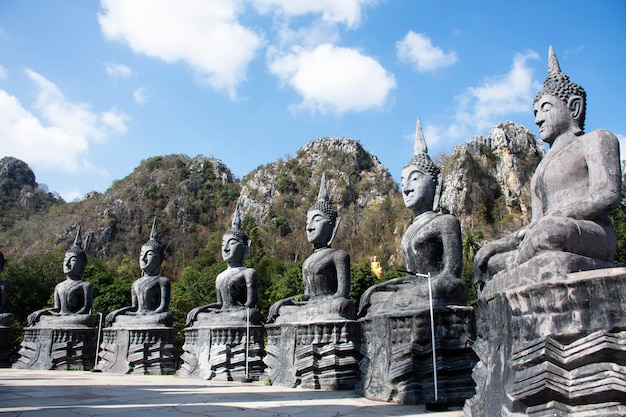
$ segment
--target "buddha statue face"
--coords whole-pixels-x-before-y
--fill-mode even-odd
[[[435,194],[435,184],[430,175],[423,173],[414,166],[409,165],[402,170],[401,185],[403,199],[406,207],[416,211],[425,210],[432,210]]]
[[[327,244],[331,239],[334,227],[330,219],[321,210],[313,209],[307,212],[307,224],[306,229],[308,242],[314,244]]]
[[[63,264],[63,271],[69,278],[74,279],[80,279],[83,273],[86,266],[86,262],[79,256],[73,252],[66,252]]]
[[[222,248],[222,254],[223,260],[230,264],[242,265],[246,249],[245,245],[232,233],[227,233],[223,235]]]
[[[150,246],[144,245],[141,250],[139,261],[141,270],[148,275],[154,275],[158,274],[162,260],[160,256],[156,250]]]
[[[554,95],[548,94],[544,94],[533,104],[535,119],[535,124],[538,126],[541,139],[545,142],[551,145],[560,135],[571,129],[576,125],[570,109],[564,101]]]

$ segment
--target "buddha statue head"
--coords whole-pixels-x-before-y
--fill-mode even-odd
[[[322,174],[320,189],[318,195],[317,202],[307,211],[307,224],[306,228],[307,234],[307,240],[315,245],[329,245],[333,238],[336,232],[339,220],[337,210],[330,205],[326,183],[325,174]]]
[[[241,221],[239,203],[237,203],[233,217],[231,227],[223,236],[222,247],[222,259],[232,266],[241,266],[243,263],[248,252],[250,240],[241,227]]]
[[[584,134],[584,127],[586,108],[586,92],[581,86],[570,81],[569,77],[561,71],[554,49],[550,46],[549,51],[548,74],[541,89],[537,94],[533,104],[536,124],[538,125],[541,139],[550,145],[563,133],[570,131],[576,136]]]
[[[139,261],[141,270],[144,275],[157,275],[159,272],[161,264],[164,258],[164,247],[157,241],[158,236],[156,219],[155,217],[153,223],[149,240],[142,245]]]
[[[407,165],[403,168],[401,180],[402,194],[405,206],[412,209],[416,213],[420,213],[425,211],[436,210],[438,206],[441,183],[441,174],[439,169],[430,158],[423,134],[420,120],[418,118],[417,123],[413,156]]]
[[[63,272],[70,278],[76,280],[81,278],[87,264],[87,257],[85,252],[82,247],[82,242],[80,226],[79,225],[74,241],[73,246],[69,248],[65,254],[63,265]]]

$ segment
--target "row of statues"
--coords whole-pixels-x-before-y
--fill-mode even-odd
[[[321,180],[317,202],[307,211],[306,236],[314,251],[303,263],[304,293],[279,300],[270,307],[266,322],[273,335],[268,338],[270,344],[288,335],[296,340],[289,349],[306,339],[308,344],[335,343],[341,349],[354,345],[349,324],[358,320],[383,335],[378,339],[362,335],[361,342],[372,346],[353,354],[355,361],[364,356],[360,372],[370,372],[368,384],[375,385],[378,373],[395,373],[396,377],[381,375],[398,386],[390,390],[396,393],[403,391],[415,396],[421,381],[398,381],[392,363],[378,369],[366,363],[377,357],[389,362],[406,360],[410,369],[417,351],[425,351],[414,335],[409,334],[410,344],[383,347],[403,339],[406,326],[423,326],[423,311],[437,309],[441,333],[456,335],[456,339],[446,339],[457,363],[473,328],[473,310],[467,306],[468,288],[461,279],[462,259],[461,225],[456,217],[438,212],[438,203],[442,185],[442,172],[430,158],[418,119],[413,157],[402,170],[401,191],[405,206],[413,211],[413,220],[400,241],[407,275],[377,284],[366,290],[360,299],[359,310],[349,297],[350,279],[350,257],[345,251],[330,247],[340,222],[337,210],[331,205],[324,175]],[[478,251],[474,260],[475,280],[479,287],[479,303],[488,304],[495,294],[576,272],[611,267],[616,249],[616,234],[607,215],[621,202],[621,172],[618,140],[612,133],[600,130],[585,134],[586,92],[562,72],[550,46],[548,75],[533,104],[535,119],[541,138],[550,148],[531,179],[532,221],[521,230],[485,245]],[[222,256],[228,267],[216,277],[217,302],[193,308],[186,317],[186,328],[259,326],[264,319],[256,308],[259,278],[255,269],[243,266],[250,247],[250,239],[242,229],[240,211],[237,205],[230,230],[223,235]],[[168,311],[171,281],[158,273],[164,256],[163,246],[157,241],[156,219],[149,240],[142,247],[139,261],[143,275],[132,284],[132,305],[108,313],[105,322],[107,328],[139,328],[149,326],[172,327],[173,317]],[[49,326],[54,322],[64,325],[91,326],[93,291],[92,284],[81,280],[87,259],[82,247],[79,228],[74,244],[66,253],[62,269],[68,278],[55,288],[53,308],[36,311],[27,317],[29,326]],[[0,324],[12,318],[6,313],[7,283],[1,283]],[[489,307],[492,314],[515,314],[501,305]],[[303,346],[292,357],[315,358],[319,351],[304,353]],[[274,349],[274,366],[281,367],[280,347]],[[376,399],[377,394],[366,384],[362,389]],[[455,374],[451,370],[448,381],[453,391]],[[482,316],[479,321],[502,319]],[[381,349],[390,351],[388,356],[380,356]],[[308,328],[311,324],[323,324],[312,330]],[[419,278],[421,274],[429,275],[429,280]],[[293,327],[291,333],[278,330]]]
[[[532,220],[527,227],[484,246],[478,251],[475,261],[475,280],[482,286],[498,273],[510,270],[545,252],[561,251],[608,262],[613,260],[616,244],[615,232],[607,216],[620,202],[621,182],[618,143],[614,135],[604,130],[584,134],[585,91],[562,73],[551,48],[548,76],[534,103],[535,120],[542,138],[551,148],[537,168],[531,184]],[[401,192],[406,206],[413,211],[414,218],[401,242],[407,271],[432,274],[435,304],[465,304],[468,296],[467,288],[460,279],[462,264],[461,229],[457,217],[436,212],[442,183],[441,172],[429,156],[418,119],[414,155],[402,172]],[[305,321],[315,318],[336,317],[355,318],[355,306],[349,299],[349,255],[343,251],[329,247],[341,219],[329,202],[325,182],[322,178],[318,200],[307,214],[306,234],[314,252],[303,264],[304,294],[278,301],[269,309],[268,322]],[[249,239],[241,228],[240,215],[237,208],[232,227],[224,236],[222,254],[229,267],[216,278],[217,302],[193,309],[187,317],[187,325],[216,313],[256,307],[258,279],[255,270],[242,266],[249,249]],[[109,313],[106,317],[106,325],[153,322],[171,326],[173,318],[169,312],[170,280],[158,274],[164,256],[163,245],[157,241],[155,220],[150,238],[142,247],[139,261],[143,276],[132,284],[132,305]],[[81,241],[79,227],[74,244],[66,253],[62,268],[67,278],[54,289],[54,308],[35,311],[27,317],[29,326],[53,320],[78,324],[90,324],[93,298],[93,285],[81,279],[87,260]],[[359,315],[425,306],[428,299],[422,280],[408,275],[372,286],[361,297]],[[0,319],[7,321],[8,283],[1,284]],[[254,322],[260,322],[259,310],[253,310]],[[219,320],[225,319],[227,313],[220,313]]]

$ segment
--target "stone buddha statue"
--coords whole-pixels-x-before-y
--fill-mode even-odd
[[[565,273],[606,267],[613,261],[616,248],[616,235],[607,214],[619,205],[621,197],[621,174],[618,139],[606,130],[598,130],[585,134],[584,127],[586,108],[586,94],[582,87],[570,81],[568,76],[562,72],[553,49],[549,48],[548,75],[534,101],[535,124],[539,127],[540,138],[551,147],[539,164],[531,180],[532,219],[528,226],[512,234],[485,245],[477,253],[474,261],[475,279],[482,287],[500,272],[512,272],[521,265],[531,268],[523,275],[539,277],[544,269],[549,272],[560,268]],[[508,286],[515,285],[517,278],[512,278]]]
[[[216,294],[217,302],[192,309],[187,316],[186,325],[190,326],[205,323],[209,325],[230,325],[245,326],[249,319],[250,324],[259,325],[262,319],[261,314],[255,307],[258,297],[258,285],[259,277],[254,269],[242,266],[249,251],[250,240],[241,227],[239,204],[237,204],[233,218],[231,229],[223,235],[222,248],[222,259],[227,262],[228,268],[216,276]]]
[[[402,169],[402,194],[405,206],[413,211],[413,221],[402,237],[401,244],[407,270],[414,273],[431,274],[433,293],[434,306],[453,305],[465,305],[468,298],[467,286],[459,279],[462,268],[462,251],[460,223],[455,216],[436,213],[442,181],[440,170],[429,157],[420,122],[418,118],[416,130],[414,154],[410,162]],[[382,313],[429,308],[428,280],[424,278],[408,275],[371,286],[362,296],[359,307],[359,316]]]
[[[115,310],[106,316],[106,326],[115,327],[129,327],[163,326],[170,327],[173,323],[173,316],[168,311],[170,297],[171,281],[167,278],[158,274],[164,257],[164,248],[157,240],[157,226],[155,217],[149,240],[142,246],[139,260],[142,276],[133,283],[131,289],[132,305]]]
[[[54,307],[33,312],[27,318],[28,325],[44,327],[49,326],[87,326],[92,327],[95,322],[94,316],[90,314],[93,301],[93,287],[91,283],[81,279],[87,263],[87,257],[82,247],[82,240],[79,227],[72,247],[66,252],[63,263],[63,271],[66,275],[66,280],[56,285],[54,292]]]
[[[0,327],[7,326],[11,326],[13,319],[13,315],[9,313],[10,287],[10,283],[6,281],[0,281]],[[5,257],[1,251],[0,253],[0,273],[2,272],[6,263]]]
[[[280,300],[270,307],[267,322],[286,323],[299,323],[354,319],[355,309],[354,303],[348,298],[350,286],[350,257],[344,250],[330,248],[330,244],[336,232],[339,221],[336,210],[330,205],[325,178],[323,174],[317,202],[308,210],[306,230],[307,239],[313,246],[313,253],[304,261],[302,271],[304,282],[304,294]]]

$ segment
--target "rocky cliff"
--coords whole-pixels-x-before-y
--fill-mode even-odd
[[[493,232],[499,234],[515,229],[529,222],[531,217],[530,192],[530,180],[537,165],[545,154],[545,149],[540,141],[524,127],[510,122],[504,122],[493,128],[486,137],[476,136],[466,144],[458,145],[444,164],[444,184],[440,204],[444,210],[458,216],[461,220],[462,224],[480,228],[486,225],[493,225],[498,229]]]

